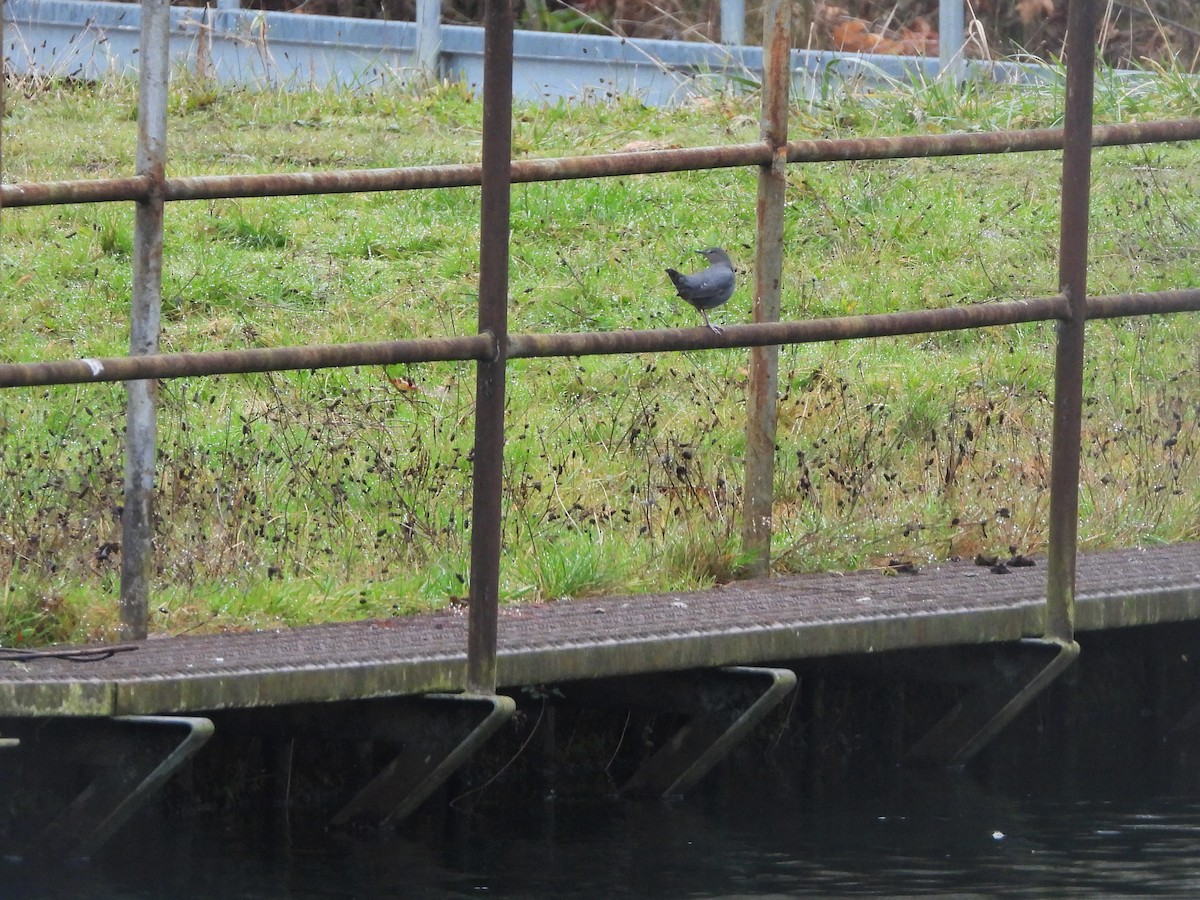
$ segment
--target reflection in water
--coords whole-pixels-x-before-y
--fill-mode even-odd
[[[926,895],[1040,897],[1147,895],[1193,897],[1200,891],[1200,808],[1194,795],[1070,800],[985,790],[966,775],[906,776],[877,790],[856,792],[856,798],[814,800],[772,778],[728,780],[675,804],[559,801],[450,816],[443,825],[382,837],[336,835],[321,831],[273,837],[234,822],[131,827],[115,851],[89,865],[47,874],[14,864],[0,870],[0,896],[63,898],[243,898],[257,900],[344,898],[729,898],[820,896],[920,897]]]

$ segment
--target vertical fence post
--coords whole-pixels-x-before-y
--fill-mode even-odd
[[[1096,0],[1071,0],[1068,11],[1067,62],[1060,238],[1060,289],[1068,301],[1068,317],[1058,323],[1055,376],[1047,585],[1046,637],[1066,642],[1073,641],[1075,612],[1074,600],[1078,530],[1078,499],[1088,256],[1089,205],[1095,52],[1098,19]]]
[[[943,77],[949,78],[954,85],[961,81],[965,69],[964,0],[939,0],[939,16],[938,20],[939,38],[939,71]]]
[[[440,79],[441,27],[440,21],[441,7],[441,0],[417,0],[416,11],[417,38],[416,49],[416,65],[423,79],[430,82],[436,82]]]
[[[137,204],[134,239],[130,355],[155,354],[159,348],[168,76],[169,0],[142,0],[139,60],[137,173],[151,181],[150,198]],[[120,610],[121,633],[125,638],[138,639],[146,637],[150,583],[153,570],[153,509],[156,445],[157,384],[153,380],[127,382],[128,407],[127,412]]]
[[[504,440],[505,373],[507,356],[507,308],[510,220],[513,15],[509,0],[487,0],[485,15],[479,307],[479,332],[490,332],[495,340],[495,357],[477,363],[477,374],[472,513],[467,688],[476,693],[494,693],[496,680],[496,653],[502,513],[502,479]]]
[[[790,0],[769,0],[764,10],[764,71],[760,131],[762,140],[774,150],[771,164],[760,168],[758,186],[754,302],[754,322],[779,321],[783,246],[783,214],[785,201],[789,90],[791,81],[790,52]],[[748,575],[761,577],[769,572],[771,535],[778,370],[778,346],[752,348],[748,392],[745,492],[743,514],[743,541]]]
[[[744,43],[745,29],[745,5],[744,0],[721,0],[720,7],[720,37],[721,43],[732,46],[740,46]]]

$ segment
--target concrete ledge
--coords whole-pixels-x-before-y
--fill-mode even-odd
[[[1042,636],[1046,572],[1043,564],[1001,575],[964,561],[926,567],[919,574],[835,573],[740,582],[702,591],[504,606],[500,612],[497,668],[502,687],[845,655],[871,655],[888,650],[992,644]],[[52,658],[0,662],[0,717],[77,716],[180,713],[408,695],[461,689],[466,679],[467,618],[461,608],[410,617],[261,632],[151,639],[108,659],[84,663]],[[1081,554],[1078,579],[1078,624],[1080,632],[1200,619],[1200,544]]]

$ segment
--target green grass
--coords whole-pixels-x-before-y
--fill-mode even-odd
[[[402,614],[458,601],[467,591],[474,368],[450,363],[169,381],[161,389],[158,554],[152,628],[171,633]],[[1037,552],[1045,547],[1054,327],[1044,324],[919,337],[792,347],[781,350],[775,571],[804,571],[1007,551]],[[510,602],[697,587],[732,578],[739,569],[746,351],[515,361],[509,375],[502,594]],[[472,333],[475,329],[479,192],[460,190],[177,203],[167,207],[162,348],[177,351]],[[1054,294],[1057,278],[1059,154],[792,166],[788,177],[783,316],[792,319],[917,309]],[[756,172],[721,171],[514,186],[511,331],[575,331],[696,325],[699,317],[676,300],[662,268],[695,266],[694,249],[720,243],[747,272],[717,322],[749,321]],[[124,393],[120,386],[76,386],[0,392],[0,642],[88,639],[112,632],[118,584]],[[1090,324],[1084,431],[1081,542],[1088,547],[1200,538],[1200,355],[1196,315]],[[169,173],[178,175],[414,165],[478,160],[481,107],[461,88],[353,94],[246,92],[180,79],[170,106]],[[6,362],[123,354],[127,346],[133,211],[130,204],[3,211],[0,321]],[[1094,165],[1092,291],[1197,287],[1200,154],[1193,145],[1098,150]],[[128,175],[133,167],[136,98],[131,86],[43,83],[12,92],[5,127],[5,178],[20,181]],[[792,137],[856,136],[1059,125],[1061,88],[931,84],[853,94],[831,90],[817,103],[793,108]],[[552,156],[616,151],[637,140],[679,147],[755,140],[755,98],[717,98],[667,112],[632,103],[518,108],[513,137],[519,155]],[[1101,78],[1096,107],[1103,122],[1198,115],[1200,102],[1191,81],[1165,71],[1137,85]]]

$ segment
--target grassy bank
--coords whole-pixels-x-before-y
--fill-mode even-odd
[[[166,632],[388,615],[449,603],[465,594],[474,377],[469,364],[175,380],[162,385],[158,588],[151,627]],[[775,568],[790,572],[1045,547],[1054,326],[1036,325],[959,334],[785,348],[781,354]],[[737,568],[747,352],[514,362],[510,371],[503,595],[512,601],[697,586],[732,577]],[[472,333],[476,321],[478,190],[177,203],[167,207],[163,348],[169,351]],[[878,312],[1054,294],[1057,284],[1058,153],[983,158],[807,165],[789,170],[783,310],[787,319]],[[514,187],[511,330],[568,331],[691,325],[699,318],[675,299],[662,268],[694,266],[693,249],[722,244],[745,270],[753,260],[755,171],[721,171]],[[7,643],[95,637],[113,628],[119,562],[123,388],[89,386],[0,392],[0,640]],[[1081,541],[1090,547],[1200,538],[1200,353],[1195,315],[1089,325]],[[477,160],[481,107],[458,87],[352,96],[221,91],[201,81],[180,81],[172,91],[168,171],[175,175],[393,166]],[[4,358],[13,362],[125,353],[133,221],[131,205],[3,211]],[[1200,157],[1194,145],[1099,150],[1095,163],[1093,292],[1195,286]],[[129,174],[133,168],[136,100],[131,85],[36,85],[11,93],[4,140],[4,177],[13,182]],[[842,136],[1054,125],[1062,113],[1058,88],[902,86],[793,110],[792,136]],[[518,109],[514,137],[518,154],[547,156],[615,151],[636,142],[680,146],[754,140],[758,108],[749,98],[714,100],[669,113],[632,104]],[[1166,77],[1137,86],[1101,80],[1097,112],[1104,122],[1198,114],[1200,100],[1186,79]],[[748,321],[750,272],[715,321]]]

